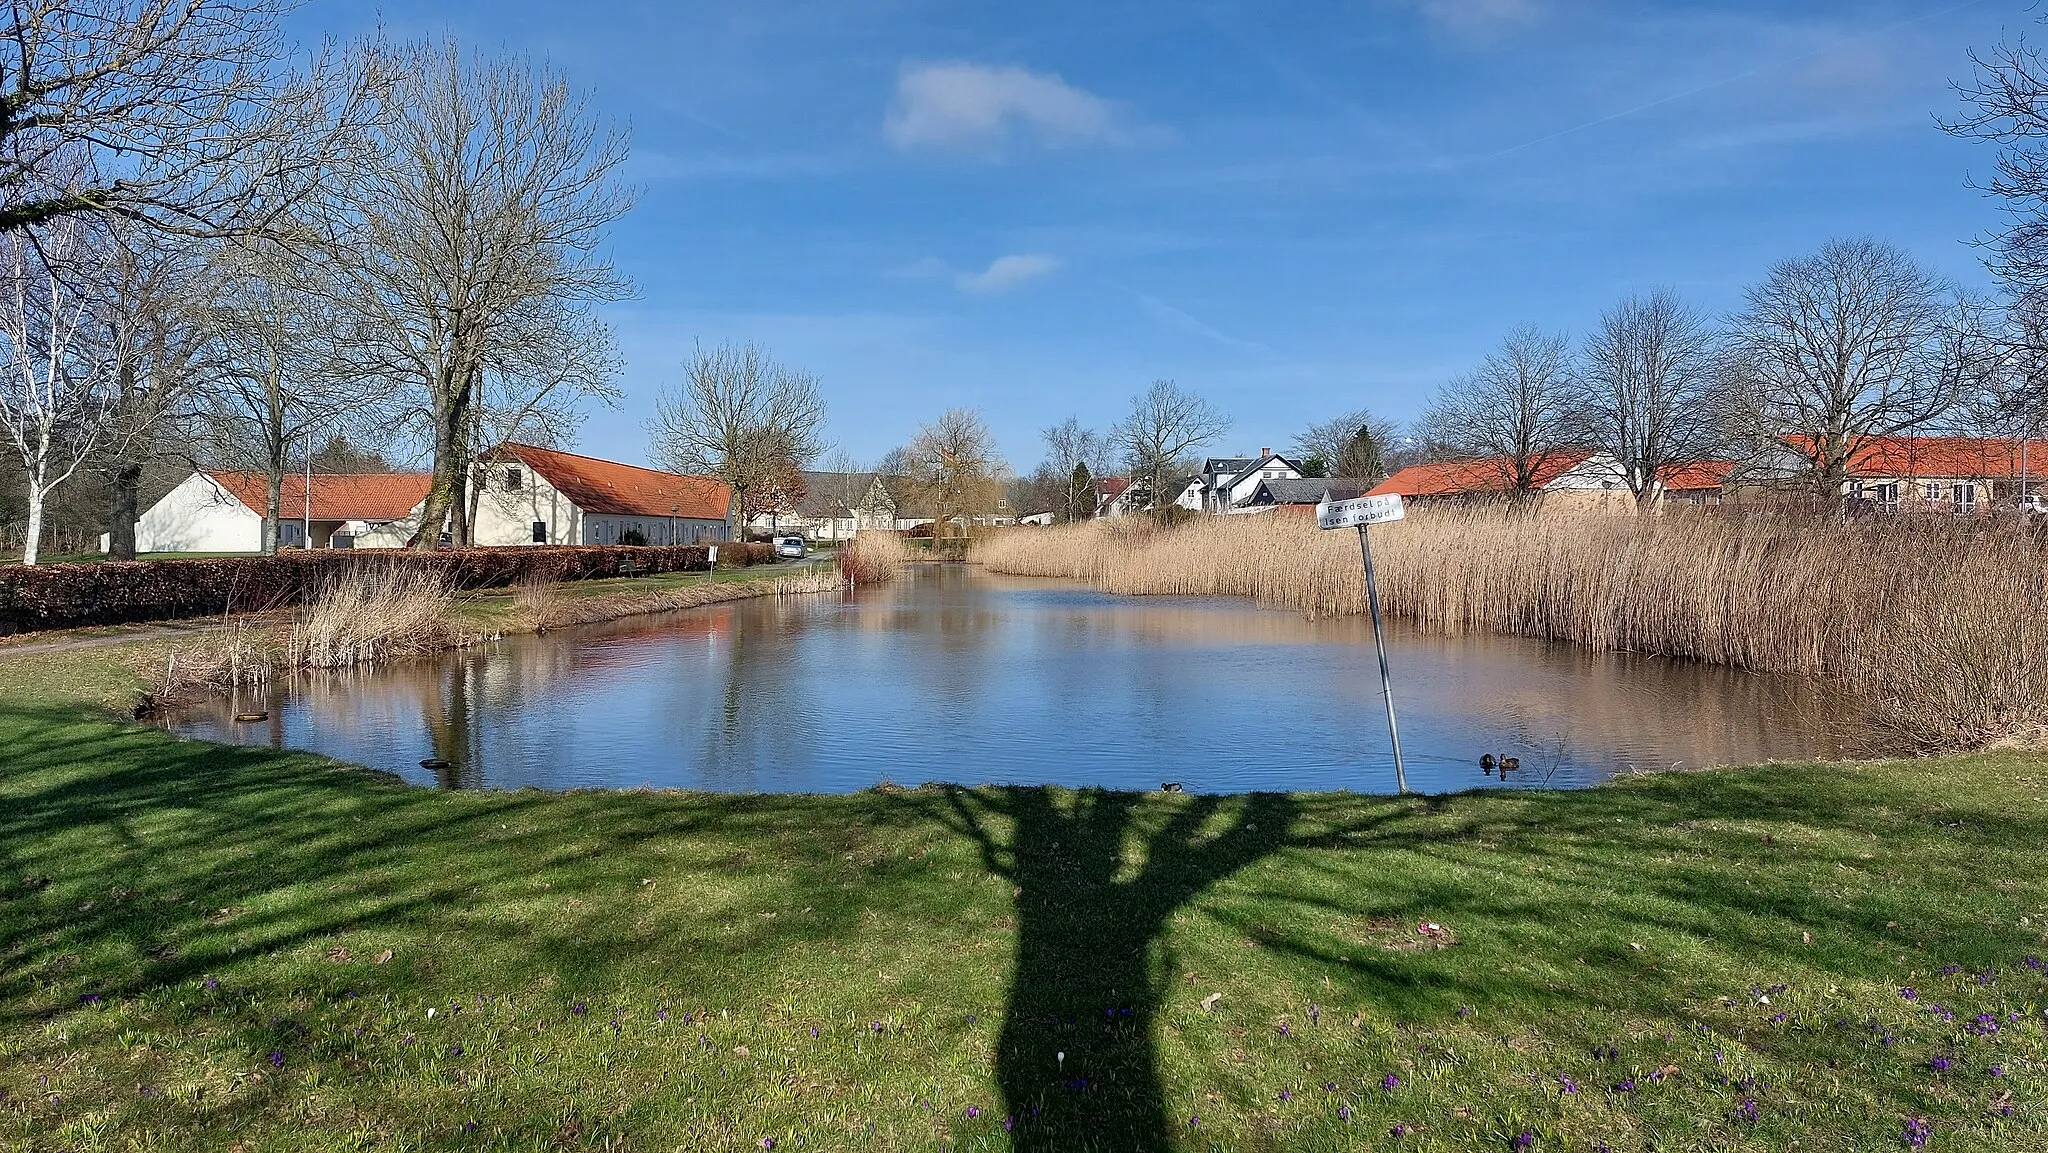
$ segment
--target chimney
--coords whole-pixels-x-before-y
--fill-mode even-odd
[[[1263,459],[1271,455],[1271,449],[1268,447],[1261,447],[1260,452],[1260,458]]]

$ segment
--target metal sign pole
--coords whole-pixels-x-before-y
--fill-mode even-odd
[[[1382,680],[1383,693],[1396,774],[1397,792],[1404,795],[1409,791],[1405,776],[1405,768],[1400,745],[1389,665],[1376,586],[1376,580],[1369,538],[1369,524],[1361,523],[1358,528],[1370,613]]]

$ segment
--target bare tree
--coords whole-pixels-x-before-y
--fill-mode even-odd
[[[463,496],[493,375],[501,392],[519,396],[552,393],[564,362],[584,362],[563,379],[581,380],[607,372],[605,356],[590,364],[586,344],[599,329],[590,313],[595,304],[625,297],[631,287],[598,252],[609,226],[629,209],[632,198],[614,180],[627,151],[623,136],[602,126],[560,75],[522,61],[475,57],[451,41],[415,43],[383,52],[396,77],[381,100],[372,149],[347,182],[345,205],[362,239],[353,259],[341,261],[341,301],[355,313],[351,343],[361,375],[380,373],[404,384],[433,462],[433,479],[423,506],[420,547],[431,548],[444,524],[466,539],[468,503]]]
[[[1598,327],[1587,337],[1582,354],[1582,405],[1587,418],[1586,444],[1608,453],[1620,464],[1626,483],[1641,510],[1653,509],[1669,466],[1708,457],[1725,445],[1727,416],[1720,387],[1718,338],[1703,316],[1667,287],[1628,297],[1603,313]]]
[[[212,368],[205,303],[218,276],[215,244],[143,232],[116,219],[104,223],[102,312],[114,358],[112,373],[117,431],[98,467],[109,480],[108,556],[118,560],[134,560],[142,478],[155,465],[176,461],[189,467],[195,457],[189,427],[204,409],[205,382]]]
[[[1896,247],[1868,238],[1833,240],[1811,255],[1779,263],[1762,283],[1748,290],[1746,308],[1733,319],[1732,381],[1741,431],[1747,438],[1779,442],[1804,459],[1806,476],[1818,497],[1835,500],[1843,494],[1851,459],[1871,440],[1918,430],[1953,407],[1964,375],[1975,371],[1976,341],[1948,287]]]
[[[2048,292],[2048,63],[2037,50],[2018,37],[2004,40],[1988,51],[1971,51],[1972,77],[1953,86],[1971,110],[1963,115],[1940,122],[1952,135],[1999,145],[1995,175],[1979,187],[2004,201],[2009,223],[1992,239],[1989,265],[2021,300]]]
[[[110,379],[117,357],[103,313],[104,242],[81,216],[55,220],[32,239],[18,231],[0,239],[0,333],[6,358],[5,394],[0,394],[0,423],[21,462],[26,491],[24,563],[33,566],[38,560],[46,507],[52,492],[67,482],[119,435],[118,398]]]
[[[1184,459],[1228,430],[1232,421],[1207,400],[1167,379],[1159,379],[1133,398],[1131,412],[1112,431],[1109,438],[1130,471],[1132,485],[1142,485],[1145,503],[1150,508],[1172,496],[1164,492],[1168,478],[1181,468]]]
[[[977,411],[952,407],[920,429],[906,450],[910,486],[932,506],[935,516],[935,535],[942,535],[955,517],[970,522],[974,517],[992,512],[1002,494],[1001,479],[1005,468],[996,452],[994,437]]]
[[[1520,501],[1538,492],[1545,473],[1580,441],[1582,422],[1566,338],[1527,325],[1514,330],[1473,372],[1444,386],[1423,415],[1424,436],[1455,454],[1484,460],[1497,470],[1500,486]]]
[[[751,494],[786,469],[806,467],[823,449],[821,433],[826,411],[814,376],[781,366],[759,345],[698,346],[686,367],[684,383],[660,396],[649,429],[654,454],[678,471],[717,477],[733,488],[743,517],[752,511]]]
[[[357,128],[368,102],[357,101],[340,121],[328,118],[327,98],[342,75],[358,83],[373,70],[366,58],[322,51],[297,75],[277,67],[288,50],[278,23],[290,0],[37,0],[8,6],[0,31],[0,232],[76,213],[105,213],[170,233],[217,237],[263,227],[321,185],[336,134]]]
[[[310,454],[313,441],[342,427],[375,427],[389,396],[380,376],[353,371],[338,340],[350,323],[334,279],[339,273],[317,248],[294,250],[253,238],[225,249],[205,324],[211,341],[209,407],[214,459],[266,475],[267,493],[260,539],[264,553],[275,553],[279,543],[282,480],[291,469],[292,453]]]
[[[1084,485],[1077,487],[1072,480],[1079,470],[1080,475],[1091,475],[1099,470],[1109,454],[1107,439],[1094,430],[1082,426],[1077,417],[1071,416],[1062,422],[1043,429],[1041,435],[1046,447],[1046,457],[1040,471],[1046,474],[1046,484],[1041,487],[1055,499],[1063,520],[1072,523],[1092,516],[1094,509],[1092,486]]]
[[[1355,475],[1344,468],[1344,458],[1364,430],[1383,457],[1388,447],[1401,435],[1398,422],[1375,415],[1369,409],[1357,408],[1322,422],[1311,424],[1296,436],[1289,450],[1298,465],[1312,469],[1312,462],[1320,462],[1325,476],[1350,477]]]

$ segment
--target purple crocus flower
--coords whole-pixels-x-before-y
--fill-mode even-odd
[[[1533,1146],[1535,1142],[1535,1137],[1533,1133],[1528,1131],[1523,1131],[1511,1140],[1511,1148],[1518,1151],[1527,1149]]]
[[[1936,1056],[1930,1060],[1930,1068],[1936,1072],[1947,1072],[1951,1066],[1951,1062],[1949,1058],[1945,1056]]]
[[[1397,1075],[1390,1072],[1383,1077],[1382,1085],[1385,1090],[1391,1091],[1398,1088],[1401,1082]]]
[[[1567,1075],[1559,1075],[1558,1079],[1561,1095],[1577,1094],[1579,1087],[1575,1080]]]
[[[1951,963],[1943,966],[1939,971],[1939,975],[1945,977],[1953,976],[1958,974],[1962,971],[1962,967],[1958,964]]]
[[[285,1064],[285,1056],[281,1050],[273,1050],[269,1056],[269,1060],[274,1069],[282,1069]]]
[[[1744,1098],[1737,1106],[1735,1112],[1744,1121],[1754,1123],[1759,1119],[1760,1111],[1756,1101],[1752,1098]]]
[[[1014,1131],[1015,1121],[1014,1115],[1008,1115],[1003,1123],[1003,1127],[1006,1132]]]
[[[1402,1123],[1397,1122],[1390,1128],[1390,1136],[1397,1139],[1404,1137],[1410,1134],[1412,1131],[1409,1127]]]
[[[1335,1092],[1337,1088],[1336,1082],[1326,1082],[1324,1088],[1326,1092]]]
[[[1909,1148],[1921,1148],[1925,1146],[1931,1134],[1931,1125],[1925,1118],[1915,1117],[1906,1121],[1902,1134],[1902,1143]]]
[[[2005,1077],[2006,1071],[2002,1064],[1995,1064],[1990,1066],[1987,1072],[1990,1077],[1996,1078]]]
[[[1282,1102],[1286,1102],[1291,1100],[1291,1093],[1289,1089],[1284,1088],[1279,1091],[1278,1098]]]
[[[2039,971],[2044,968],[2044,962],[2037,956],[2029,955],[2022,959],[2021,964],[2025,967],[2031,970]]]
[[[220,983],[216,977],[209,976],[203,982],[203,987],[208,990],[215,990],[219,988]]]
[[[1998,1032],[1999,1026],[1995,1016],[1988,1013],[1983,1013],[1978,1015],[1970,1022],[1965,1025],[1965,1030],[1973,1035],[1980,1036],[1991,1036]]]
[[[971,1119],[979,1118],[981,1111],[978,1106],[970,1105],[966,1111],[966,1116]]]
[[[102,1002],[102,995],[95,993],[91,993],[82,996],[81,1000],[83,1003],[96,1005]]]
[[[772,1137],[763,1137],[759,1143],[759,1147],[765,1150],[771,1150],[775,1148],[776,1142]]]
[[[1348,1122],[1351,1118],[1351,1111],[1347,1105],[1340,1105],[1338,1112],[1338,1116],[1341,1121]]]
[[[1634,1092],[1637,1088],[1637,1082],[1632,1078],[1626,1078],[1618,1082],[1613,1087],[1613,1092],[1621,1094]]]
[[[463,1055],[463,1047],[459,1044],[450,1046],[449,1053],[450,1057],[459,1057]]]
[[[1190,1128],[1194,1128],[1199,1126],[1199,1115],[1191,1115],[1189,1123]]]
[[[573,1003],[569,1010],[574,1015],[580,1016],[587,1013],[587,1004],[580,1000]]]

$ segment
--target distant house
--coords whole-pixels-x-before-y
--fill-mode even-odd
[[[1670,465],[1661,471],[1661,498],[1671,503],[1688,504],[1720,504],[1724,498],[1724,491],[1731,476],[1739,467],[1738,462],[1709,460]]]
[[[1549,454],[1533,472],[1534,489],[1548,505],[1570,508],[1633,504],[1625,469],[1611,454],[1586,450],[1570,450]],[[1372,495],[1398,493],[1410,501],[1501,499],[1512,490],[1513,463],[1508,457],[1492,457],[1430,463],[1405,467],[1371,490]],[[1739,466],[1734,461],[1700,461],[1669,465],[1660,472],[1659,498],[1667,502],[1692,504],[1719,503],[1730,478]]]
[[[1093,515],[1099,518],[1119,517],[1141,510],[1143,506],[1138,500],[1138,494],[1133,492],[1131,479],[1126,477],[1099,477],[1094,479],[1095,511]]]
[[[1213,512],[1227,512],[1251,496],[1261,481],[1303,478],[1300,466],[1262,447],[1258,456],[1249,458],[1210,458],[1204,461],[1197,478],[1202,485],[1201,509]]]
[[[1410,501],[1496,499],[1513,492],[1514,462],[1508,457],[1487,457],[1419,464],[1400,469],[1371,490],[1372,496],[1397,493]],[[1619,463],[1608,454],[1583,450],[1568,450],[1548,454],[1532,471],[1532,490],[1548,498],[1556,497],[1571,503],[1596,503],[1614,499],[1615,492],[1627,497],[1626,476]]]
[[[732,489],[720,481],[602,460],[558,450],[508,443],[495,450],[481,469],[474,536],[478,545],[555,544],[688,544],[729,540],[736,511]]]
[[[1260,481],[1252,494],[1232,509],[1232,513],[1262,512],[1277,509],[1311,509],[1327,497],[1332,500],[1352,499],[1366,494],[1373,487],[1364,480],[1337,478],[1275,478]]]
[[[313,474],[310,492],[303,473],[283,476],[279,504],[279,543],[282,547],[403,548],[418,529],[418,516],[432,478],[420,473]],[[267,503],[268,478],[260,472],[198,471],[185,479],[137,518],[136,545],[138,552],[261,552],[262,524]]]
[[[1918,510],[1969,514],[1987,511],[1994,503],[2011,504],[2021,496],[2043,493],[2042,478],[2048,471],[2048,440],[2023,440],[2008,438],[1896,436],[1869,438],[1850,452],[1840,495],[1882,511]],[[1808,479],[1813,467],[1809,438],[1788,436],[1744,466],[1734,492],[1745,500],[1788,494],[1813,495]]]

